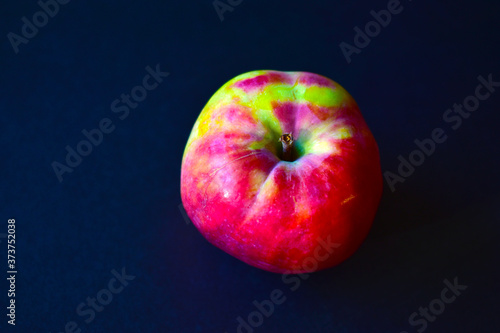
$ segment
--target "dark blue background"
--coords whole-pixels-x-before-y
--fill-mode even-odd
[[[428,326],[426,332],[492,332],[498,330],[500,210],[498,133],[500,92],[499,87],[455,132],[442,118],[443,112],[474,92],[479,74],[500,82],[498,1],[402,1],[403,9],[348,65],[338,45],[342,42],[353,43],[355,25],[362,28],[372,18],[369,11],[387,8],[387,1],[244,1],[220,20],[211,1],[70,1],[26,44],[21,44],[16,55],[7,37],[8,32],[21,33],[23,15],[30,19],[41,7],[34,1],[0,3],[0,126],[1,150],[0,233],[7,232],[7,218],[16,218],[17,243],[16,328],[7,325],[6,240],[1,239],[0,332],[63,332],[67,322],[75,321],[83,332],[237,332],[237,316],[246,318],[255,308],[252,302],[266,300],[273,289],[281,289],[287,298],[254,332],[417,332],[407,321],[411,314],[440,296],[444,278],[469,287]],[[397,172],[399,154],[407,157],[416,147],[413,140],[428,138],[433,128],[442,127],[449,138],[392,193],[386,183],[381,204],[369,237],[354,256],[335,268],[313,274],[293,292],[280,276],[250,267],[210,245],[181,215],[179,187],[181,158],[190,130],[205,103],[222,84],[238,74],[257,69],[316,72],[341,83],[356,99],[379,144],[383,171]],[[74,148],[83,137],[81,131],[95,129],[102,118],[110,118],[116,127],[60,184],[51,166],[52,161],[64,163],[66,144]],[[171,73],[124,121],[111,111],[111,102],[141,83],[148,65]],[[123,269],[135,277],[88,325],[76,312],[77,305],[106,288],[114,270]]]

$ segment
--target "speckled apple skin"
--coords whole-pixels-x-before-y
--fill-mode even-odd
[[[181,196],[186,212],[194,224],[209,242],[233,256],[253,266],[276,273],[299,273],[316,271],[337,265],[355,252],[366,237],[372,224],[382,194],[382,178],[377,144],[353,98],[337,83],[320,75],[304,72],[285,72],[262,70],[239,75],[222,86],[209,101],[200,114],[192,130],[184,152],[181,171]],[[292,133],[299,158],[292,162],[280,160],[281,144],[278,140],[284,133]]]

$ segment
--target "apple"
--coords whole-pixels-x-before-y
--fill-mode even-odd
[[[233,256],[253,266],[276,273],[299,273],[316,271],[337,265],[353,254],[365,239],[372,224],[382,193],[382,177],[378,147],[353,98],[337,83],[323,76],[306,72],[284,72],[268,70],[260,70],[242,74],[225,83],[210,99],[195,123],[184,151],[181,170],[181,198],[186,211],[195,226],[209,242]]]

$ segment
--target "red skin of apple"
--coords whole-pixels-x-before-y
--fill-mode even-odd
[[[276,273],[299,273],[316,271],[337,265],[353,254],[367,236],[376,212],[382,192],[382,178],[377,145],[354,100],[338,83],[317,74],[301,72],[255,71],[235,77],[217,91],[204,108],[193,128],[184,153],[181,171],[181,197],[188,216],[209,242],[235,257],[253,266]],[[292,133],[297,160],[285,162],[279,138],[286,133]]]

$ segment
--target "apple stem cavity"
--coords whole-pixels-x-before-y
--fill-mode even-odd
[[[292,157],[293,145],[293,141],[294,143],[293,137],[291,133],[287,134],[284,134],[280,137],[278,141],[280,141],[282,144],[283,149],[282,160],[291,162],[292,161],[293,161]]]

